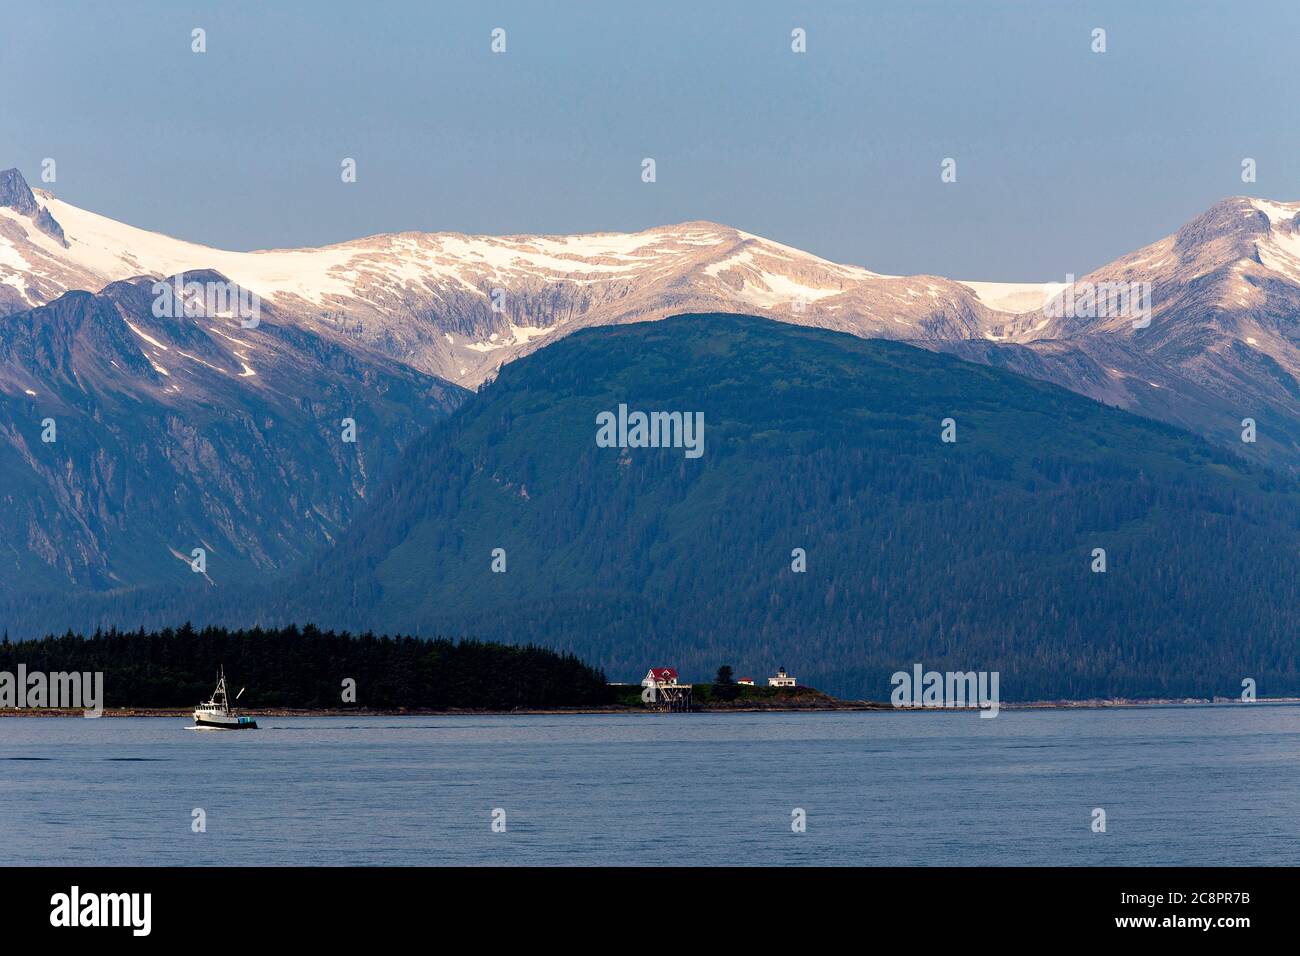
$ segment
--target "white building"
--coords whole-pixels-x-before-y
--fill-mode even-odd
[[[788,675],[784,667],[779,667],[776,675],[768,678],[768,687],[797,687],[797,682],[793,676]]]

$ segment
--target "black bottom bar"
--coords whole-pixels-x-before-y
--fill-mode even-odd
[[[633,869],[237,868],[9,868],[0,875],[0,909],[7,943],[33,935],[163,942],[189,945],[220,940],[231,946],[375,940],[394,932],[418,934],[479,933],[494,940],[509,932],[535,941],[554,932],[575,947],[619,937],[630,940],[643,933],[704,934],[697,938],[759,943],[768,937],[802,941],[858,939],[865,945],[901,931],[925,947],[948,941],[970,944],[1117,938],[1186,940],[1194,936],[1229,945],[1256,930],[1284,932],[1295,927],[1294,869],[1196,868],[1100,869],[676,869],[666,867]],[[70,924],[75,885],[78,917],[111,920],[117,914],[118,927],[53,926],[52,919]],[[148,893],[148,936],[134,935],[144,925],[144,896],[133,910],[125,897],[98,895]]]

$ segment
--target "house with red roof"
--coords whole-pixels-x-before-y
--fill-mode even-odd
[[[658,688],[678,686],[678,674],[675,668],[665,667],[651,667],[641,682],[641,686],[646,687],[652,686]]]

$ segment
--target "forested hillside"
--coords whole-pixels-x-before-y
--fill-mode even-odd
[[[499,380],[411,446],[396,473],[339,543],[261,614],[347,626],[539,642],[574,652],[626,680],[659,663],[707,672],[722,659],[749,673],[784,664],[805,681],[842,696],[884,698],[890,673],[918,661],[936,669],[999,670],[1005,698],[1238,694],[1243,676],[1257,679],[1261,693],[1299,692],[1295,638],[1300,633],[1299,498],[1295,485],[1179,430],[1100,405],[1057,387],[902,345],[743,317],[715,315],[584,331],[503,369]],[[704,412],[703,457],[689,459],[680,448],[598,448],[595,417],[624,403],[632,409]],[[954,419],[956,442],[940,441],[945,418]],[[806,552],[806,572],[791,569],[796,547]],[[491,571],[496,548],[505,550],[506,571]],[[1095,548],[1106,551],[1106,571],[1093,572]]]

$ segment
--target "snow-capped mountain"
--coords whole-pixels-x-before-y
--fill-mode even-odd
[[[1074,309],[1060,307],[1061,284],[1048,290],[1058,307],[1017,314],[989,332],[990,342],[945,342],[941,347],[972,359],[1002,365],[1031,376],[1055,381],[1083,394],[1192,429],[1243,454],[1291,467],[1300,466],[1300,205],[1235,196],[1221,201],[1174,233],[1075,280],[1074,291],[1148,288],[1150,311],[1143,316],[1091,307],[1076,294]],[[1257,442],[1241,442],[1244,418],[1256,421]]]
[[[153,276],[102,282],[131,263],[131,252],[96,250],[79,223],[77,239],[67,239],[54,212],[65,208],[42,196],[38,204],[19,177],[0,177],[0,253],[10,313],[0,319],[0,543],[0,598],[123,588],[226,585],[280,569],[330,541],[346,525],[377,480],[413,438],[460,401],[464,390],[373,351],[316,334],[268,303],[260,305],[257,323],[188,299],[169,311],[156,309]],[[185,279],[202,284],[222,281],[216,272],[193,270]],[[196,548],[204,553],[200,574],[191,568]]]
[[[871,337],[900,339],[1060,383],[1090,397],[1192,428],[1246,455],[1300,466],[1300,366],[1296,317],[1300,310],[1300,205],[1236,197],[1224,200],[1170,236],[1076,279],[1071,292],[1089,286],[1147,284],[1150,310],[1140,322],[1129,310],[1106,312],[1062,306],[1066,277],[1043,283],[961,282],[934,276],[890,276],[840,264],[717,223],[690,222],[638,232],[561,236],[470,236],[454,233],[406,233],[376,236],[319,248],[230,253],[131,227],[73,206],[44,191],[30,191],[14,170],[0,189],[0,313],[43,304],[70,289],[97,290],[114,279],[213,270],[260,295],[285,322],[344,348],[383,356],[471,389],[492,378],[500,365],[582,327],[660,318],[686,312],[744,312]],[[1252,446],[1239,441],[1242,418],[1256,419],[1260,439]]]
[[[22,208],[0,207],[0,288],[9,288],[9,309],[43,304],[71,289],[98,290],[109,282],[141,275],[163,276],[210,269],[253,291],[304,326],[327,336],[364,344],[418,369],[474,388],[505,362],[576,328],[652,318],[688,311],[749,312],[876,337],[940,340],[980,335],[992,312],[972,289],[939,277],[893,277],[831,261],[712,222],[691,222],[628,234],[479,237],[450,233],[406,233],[376,236],[321,248],[241,252],[219,250],[141,230],[72,206],[43,191],[34,191],[31,199],[61,226],[66,242],[37,229]]]

